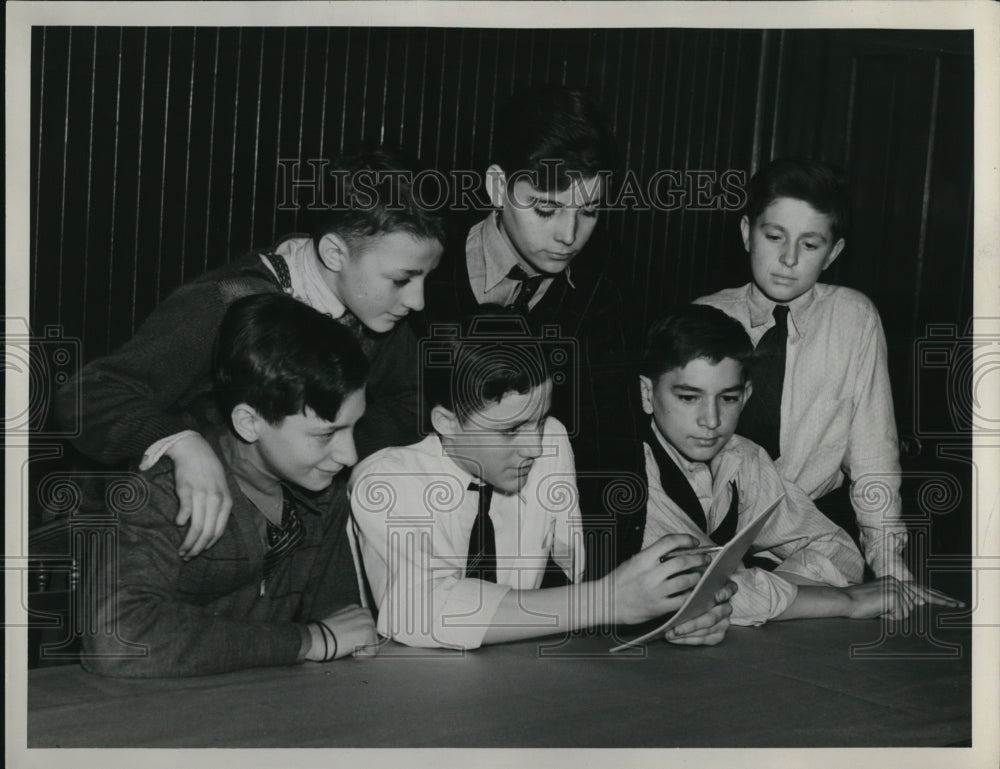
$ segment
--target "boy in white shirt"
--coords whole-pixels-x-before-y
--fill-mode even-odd
[[[784,158],[773,161],[751,178],[741,232],[753,274],[753,282],[700,298],[697,302],[717,307],[740,322],[765,361],[755,376],[755,394],[742,416],[737,432],[766,448],[784,478],[797,484],[814,500],[828,496],[819,506],[840,521],[839,496],[830,494],[849,481],[850,506],[858,528],[860,546],[875,576],[893,575],[911,583],[913,578],[902,556],[908,536],[901,515],[899,450],[887,362],[886,340],[877,309],[865,295],[850,288],[819,283],[820,276],[843,252],[850,204],[846,180],[837,170],[820,160]],[[878,484],[880,505],[874,510],[864,486],[869,479]]]
[[[755,355],[749,337],[739,323],[713,307],[691,304],[653,326],[649,334],[640,377],[643,410],[652,417],[645,436],[646,466],[649,490],[643,545],[670,533],[690,533],[704,544],[724,544],[784,494],[781,502],[752,545],[753,567],[738,571],[733,579],[740,588],[732,600],[734,624],[760,624],[768,620],[835,616],[905,618],[915,606],[928,602],[956,607],[962,604],[934,591],[917,592],[890,575],[862,585],[863,558],[845,532],[820,513],[803,490],[785,480],[762,447],[733,433],[753,389],[748,370]]]
[[[362,558],[378,610],[379,633],[407,645],[465,648],[619,623],[637,623],[678,609],[707,561],[703,555],[681,555],[660,561],[669,552],[695,544],[692,536],[676,535],[663,538],[597,582],[581,583],[584,555],[572,451],[563,425],[548,415],[553,385],[539,341],[524,334],[507,333],[484,336],[468,334],[438,343],[432,354],[425,352],[424,387],[434,433],[416,445],[380,450],[358,466],[352,478],[352,506]],[[722,640],[728,626],[730,587],[721,590],[714,608],[668,635],[668,640],[689,644],[715,644]],[[572,582],[569,586],[539,589],[549,555]]]

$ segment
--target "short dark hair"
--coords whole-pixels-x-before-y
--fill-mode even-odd
[[[558,85],[541,85],[514,94],[500,113],[495,128],[493,159],[509,179],[516,174],[530,174],[535,187],[547,192],[567,190],[575,179],[595,177],[599,172],[610,172],[615,153],[615,142],[596,105],[585,92]]]
[[[509,392],[524,394],[547,381],[551,376],[537,336],[531,333],[529,325],[523,317],[498,305],[483,305],[475,314],[464,318],[457,324],[438,325],[432,328],[431,338],[425,341],[421,363],[421,373],[425,404],[429,412],[434,406],[441,406],[451,411],[464,423],[475,413],[487,405],[500,402]]]
[[[788,157],[776,159],[761,169],[751,178],[747,190],[747,201],[744,212],[752,225],[770,204],[779,198],[787,197],[804,201],[818,211],[830,217],[832,235],[835,241],[843,237],[849,225],[850,197],[848,182],[843,172],[832,164],[813,159]]]
[[[237,404],[246,403],[271,424],[277,424],[287,416],[305,412],[307,406],[323,419],[333,423],[345,397],[364,386],[369,370],[369,364],[357,341],[348,329],[332,318],[285,294],[262,294],[239,299],[227,309],[216,339],[213,357],[213,376],[216,395],[226,421]]]
[[[327,234],[335,233],[352,245],[365,238],[397,232],[404,232],[416,238],[445,242],[446,228],[440,208],[425,206],[414,182],[423,169],[415,160],[395,149],[380,147],[342,156],[335,162],[331,183],[330,206],[314,211],[312,233],[314,244],[318,250],[320,240]]]
[[[719,309],[706,305],[689,304],[655,323],[648,332],[640,373],[653,380],[672,370],[684,367],[693,360],[704,358],[716,364],[727,358],[735,359],[742,368],[744,381],[750,378],[754,349],[748,334],[740,323]]]

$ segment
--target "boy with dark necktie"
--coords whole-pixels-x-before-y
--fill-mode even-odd
[[[584,92],[548,84],[514,94],[498,112],[490,164],[486,171],[486,191],[494,210],[489,216],[452,238],[453,249],[445,255],[442,266],[428,283],[427,318],[448,323],[474,313],[480,305],[492,304],[511,308],[538,324],[557,326],[561,337],[574,342],[573,368],[552,392],[552,413],[567,427],[576,460],[581,510],[588,533],[588,579],[605,574],[617,563],[614,526],[642,507],[641,458],[636,450],[635,402],[627,366],[626,314],[620,291],[610,276],[614,268],[595,234],[614,155],[614,140],[597,107]]]
[[[751,260],[752,282],[695,300],[722,310],[739,321],[755,344],[760,363],[754,375],[754,393],[746,406],[737,431],[764,447],[784,478],[798,485],[830,516],[856,534],[862,551],[875,576],[893,575],[920,590],[902,556],[908,538],[901,514],[899,449],[888,369],[886,341],[878,312],[867,296],[850,288],[819,283],[820,276],[844,251],[849,211],[848,183],[839,171],[820,160],[784,158],[773,161],[751,178],[745,212],[740,223],[743,242]],[[874,507],[864,488],[869,481],[878,485],[877,497],[885,503]]]
[[[760,624],[768,620],[834,616],[905,618],[914,607],[928,601],[954,607],[961,604],[933,591],[920,596],[892,576],[862,584],[863,559],[848,535],[818,511],[806,493],[782,478],[764,448],[734,433],[748,399],[752,397],[753,347],[741,324],[713,307],[691,304],[653,326],[649,334],[639,379],[643,409],[650,417],[644,440],[649,497],[644,524],[644,546],[668,534],[685,533],[697,537],[701,544],[724,544],[780,497],[780,503],[751,546],[751,559],[732,578],[739,588],[732,600],[734,624]]]
[[[550,414],[553,384],[540,343],[510,316],[493,317],[487,334],[486,318],[477,319],[475,327],[435,341],[424,357],[423,383],[434,433],[413,446],[384,449],[359,464],[352,476],[352,508],[364,565],[378,611],[377,626],[380,634],[408,645],[471,649],[490,644],[621,623],[638,623],[678,609],[708,560],[704,555],[682,555],[661,560],[667,553],[693,545],[695,539],[685,534],[664,537],[595,583],[580,583],[585,564],[572,449],[563,425]],[[727,631],[731,586],[719,592],[716,606],[667,635],[669,641],[686,644],[716,644]],[[572,584],[541,588],[548,559],[557,564]]]

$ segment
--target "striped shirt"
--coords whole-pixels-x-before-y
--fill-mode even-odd
[[[801,487],[814,500],[838,488],[849,476],[851,502],[859,527],[862,550],[876,575],[913,579],[900,554],[906,543],[906,530],[901,518],[899,449],[887,363],[886,342],[879,315],[872,302],[860,292],[840,286],[820,284],[789,304],[787,353],[781,409],[780,456],[776,463],[783,477]],[[751,283],[695,300],[722,310],[743,324],[755,346],[774,323],[772,313],[775,305]]]
[[[765,451],[755,443],[734,435],[710,463],[691,462],[682,457],[661,435],[654,424],[654,433],[693,488],[705,513],[709,531],[717,528],[729,511],[732,496],[731,481],[735,481],[739,496],[737,531],[742,530],[781,495],[786,495],[751,547],[750,553],[772,557],[781,564],[776,569],[800,575],[814,581],[838,587],[860,582],[863,574],[863,559],[848,535],[820,512],[801,489],[783,479]],[[758,568],[740,569],[733,575],[739,589],[731,600],[733,610],[731,621],[738,625],[758,625],[783,613],[797,597],[797,586],[773,572]],[[643,548],[667,534],[684,533],[697,537],[703,545],[712,541],[663,490],[657,465],[649,446],[645,446],[649,494]]]

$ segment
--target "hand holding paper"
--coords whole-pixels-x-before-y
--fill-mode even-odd
[[[665,640],[671,643],[682,645],[715,645],[721,642],[729,628],[732,611],[730,600],[737,591],[737,585],[730,580],[729,583],[715,594],[716,605],[698,617],[672,628],[665,633]]]
[[[736,535],[724,548],[717,553],[692,591],[687,594],[679,610],[666,622],[656,629],[613,648],[612,653],[633,645],[640,644],[665,634],[670,630],[714,610],[718,592],[726,586],[732,573],[741,565],[743,556],[750,547],[778,505],[782,497],[778,498],[759,516],[750,524]],[[666,559],[666,564],[686,562],[694,558],[703,558],[707,556],[684,555]],[[655,545],[647,549],[644,553],[653,550]],[[665,537],[660,542],[669,538]]]

